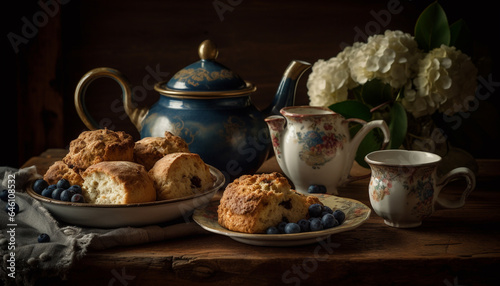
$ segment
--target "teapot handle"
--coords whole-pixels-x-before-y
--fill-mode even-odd
[[[75,105],[78,115],[85,125],[91,130],[100,129],[99,125],[92,117],[88,111],[85,102],[85,96],[87,88],[96,78],[106,77],[114,79],[120,86],[122,90],[122,94],[124,109],[126,113],[139,132],[142,128],[142,122],[149,110],[142,108],[137,108],[132,102],[132,94],[130,84],[124,75],[116,69],[105,67],[101,67],[90,70],[80,80],[76,88],[74,96]]]

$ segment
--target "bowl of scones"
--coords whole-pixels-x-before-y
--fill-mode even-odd
[[[27,189],[27,193],[41,203],[57,219],[65,223],[88,227],[109,228],[150,225],[166,222],[184,217],[186,221],[194,210],[209,203],[217,191],[225,185],[225,177],[220,171],[204,162],[199,155],[191,152],[183,139],[167,131],[164,137],[147,137],[137,141],[133,140],[132,136],[124,132],[104,129],[83,132],[70,143],[69,151],[66,156],[49,167],[43,178],[35,181]]]

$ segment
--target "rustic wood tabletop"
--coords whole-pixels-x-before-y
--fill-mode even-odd
[[[325,240],[304,246],[282,247],[271,247],[247,245],[217,234],[207,233],[136,246],[117,247],[101,251],[90,251],[74,265],[66,280],[52,280],[40,282],[58,285],[87,285],[92,282],[98,285],[198,285],[303,285],[333,283],[340,285],[496,285],[500,279],[500,193],[498,189],[500,174],[500,160],[478,160],[477,188],[472,192],[463,209],[439,209],[418,228],[398,229],[385,225],[382,219],[373,212],[363,225],[353,230],[331,235]],[[355,199],[371,208],[367,190],[368,178],[351,183],[340,189],[340,196]],[[42,175],[53,162],[62,158],[67,152],[62,149],[50,149],[38,156],[29,159],[22,167],[34,165]],[[272,157],[257,172],[280,171],[278,164]],[[458,181],[447,188],[446,192],[451,196],[462,191],[463,182]]]

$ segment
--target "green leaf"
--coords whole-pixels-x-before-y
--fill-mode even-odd
[[[396,149],[400,147],[404,140],[406,136],[408,123],[407,120],[407,115],[405,110],[403,106],[400,102],[395,102],[392,107],[390,113],[390,122],[388,127],[390,131],[391,137],[390,141],[386,149]]]
[[[450,29],[446,14],[441,5],[436,2],[434,2],[427,7],[421,14],[416,22],[414,35],[420,49],[428,52],[433,49],[441,46],[441,44],[449,45],[450,41]]]
[[[376,78],[365,83],[360,90],[360,94],[363,101],[373,107],[377,106],[386,102],[392,100],[392,87],[388,84],[386,84]]]
[[[450,45],[455,47],[459,50],[466,54],[471,55],[472,49],[472,35],[470,30],[466,23],[462,18],[454,23],[450,27]]]
[[[369,107],[362,103],[358,101],[351,100],[347,100],[330,105],[329,107],[331,110],[342,115],[347,119],[352,118],[357,118],[362,120],[367,121],[371,120],[372,115]]]

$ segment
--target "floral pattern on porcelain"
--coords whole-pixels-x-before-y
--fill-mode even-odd
[[[334,158],[338,149],[343,149],[344,141],[346,136],[342,133],[338,132],[336,126],[332,124],[330,120],[325,122],[324,117],[310,116],[312,117],[305,117],[293,118],[296,122],[303,125],[295,133],[298,142],[301,146],[301,150],[299,152],[299,158],[314,169],[318,169]],[[304,124],[309,124],[310,128],[304,128]]]
[[[408,195],[413,195],[416,199],[416,203],[412,210],[412,214],[422,219],[429,217],[433,211],[433,205],[435,190],[435,183],[433,173],[436,167],[434,166],[427,167],[423,167],[416,169],[416,176],[410,176],[411,179],[418,178],[416,181],[412,179],[412,186],[410,190]]]
[[[399,168],[387,167],[372,167],[372,176],[370,182],[370,195],[372,200],[379,202],[385,198],[383,197],[390,195],[392,187],[392,180],[399,176],[399,172],[400,172]]]
[[[370,181],[370,195],[372,200],[376,202],[380,202],[387,196],[391,195],[391,190],[396,182],[401,184],[402,188],[407,192],[407,196],[411,196],[415,199],[415,204],[410,212],[421,219],[428,217],[433,212],[434,180],[432,174],[435,168],[435,166],[414,168],[410,167],[372,166],[372,177]]]

